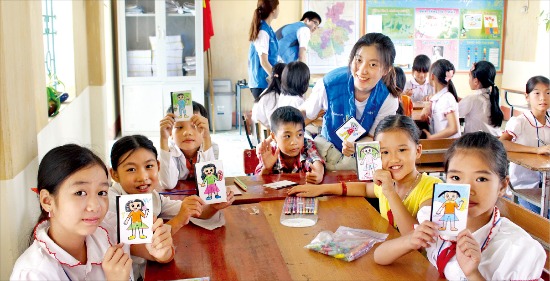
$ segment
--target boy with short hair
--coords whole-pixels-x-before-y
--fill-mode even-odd
[[[303,116],[299,110],[290,106],[284,106],[275,110],[271,116],[271,132],[270,136],[259,144],[256,150],[260,162],[256,170],[255,174],[274,174],[289,173],[306,172],[306,179],[307,183],[319,184],[322,180],[324,175],[324,161],[318,153],[313,141],[304,137],[304,131],[305,125]]]
[[[414,58],[412,70],[413,72],[413,79],[408,80],[405,85],[404,94],[411,97],[413,102],[426,101],[430,98],[428,97],[433,94],[433,89],[428,80],[428,73],[431,65],[431,61],[429,57],[425,55],[419,55]]]

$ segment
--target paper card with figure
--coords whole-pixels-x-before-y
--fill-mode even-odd
[[[226,193],[227,189],[225,183],[222,161],[218,160],[213,161],[201,162],[195,164],[196,176],[197,184],[199,196],[208,204],[212,204],[216,203],[227,202],[227,195]]]
[[[433,193],[431,215],[431,221],[437,223],[440,235],[449,236],[457,236],[459,232],[466,228],[467,224],[468,209],[470,192],[470,184],[455,184],[441,183],[439,184],[434,184]]]
[[[380,148],[380,143],[377,141],[373,141],[371,142],[359,142],[355,144],[356,160],[358,176],[358,180],[373,180],[375,170],[383,168],[382,167]]]
[[[134,244],[138,244],[151,243],[153,234],[152,228],[153,226],[153,209],[152,194],[148,193],[149,194],[141,194],[121,195],[116,198],[117,217],[118,239],[119,243]]]
[[[349,142],[353,142],[359,138],[364,134],[366,133],[366,131],[359,123],[354,117],[349,118],[344,124],[339,127],[336,131],[337,134],[343,142],[345,140]]]
[[[186,121],[190,120],[191,116],[193,115],[192,96],[191,91],[180,91],[176,92],[171,92],[171,105],[172,111],[176,116],[175,121]]]

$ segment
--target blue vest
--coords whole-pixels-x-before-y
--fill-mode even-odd
[[[249,82],[249,88],[267,88],[268,84],[266,79],[268,75],[261,65],[260,62],[260,58],[254,46],[253,42],[251,42],[249,50],[248,66]],[[263,30],[267,32],[269,36],[269,42],[268,59],[269,63],[273,66],[277,63],[278,49],[278,45],[275,33],[271,27],[264,21],[262,19],[260,27],[260,30]]]
[[[303,27],[307,27],[307,25],[301,21],[294,23],[285,25],[276,32],[277,40],[278,38],[279,55],[285,63],[290,63],[290,62],[298,60],[299,54],[299,43],[297,35],[297,30]]]
[[[323,81],[326,91],[328,103],[328,108],[324,116],[323,125],[321,134],[329,141],[340,151],[342,150],[342,140],[337,136],[336,131],[339,127],[351,117],[355,117],[364,129],[368,132],[371,128],[377,115],[379,110],[389,94],[389,91],[381,79],[372,90],[361,118],[357,118],[356,113],[354,90],[354,79],[348,67],[344,66],[336,69],[324,76]]]

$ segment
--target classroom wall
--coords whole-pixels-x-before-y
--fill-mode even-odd
[[[0,171],[0,249],[2,255],[0,262],[0,281],[9,279],[15,260],[27,246],[29,236],[39,212],[37,196],[29,189],[36,186],[36,178],[39,162],[43,155],[53,147],[67,143],[75,143],[89,147],[105,159],[108,128],[114,128],[114,112],[106,112],[115,95],[112,77],[106,77],[113,74],[111,28],[110,20],[111,14],[110,1],[72,1],[73,18],[75,75],[75,98],[54,118],[47,118],[43,55],[41,1],[0,1],[0,53],[2,57],[0,64],[0,160],[2,165]]]

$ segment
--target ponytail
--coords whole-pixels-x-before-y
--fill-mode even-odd
[[[498,87],[494,85],[494,81],[496,76],[496,70],[494,66],[491,62],[485,61],[480,61],[473,64],[470,70],[471,76],[477,79],[483,88],[487,89],[491,89],[489,93],[490,105],[490,124],[495,127],[500,127],[504,118],[502,110],[500,109],[499,100],[499,91]]]
[[[257,7],[254,11],[253,17],[250,28],[249,35],[249,41],[254,41],[257,39],[260,29],[261,24],[261,20],[267,19],[272,12],[278,7],[279,1],[277,0],[258,0]]]
[[[489,93],[490,103],[490,122],[492,126],[496,127],[500,127],[504,118],[502,110],[500,109],[499,100],[499,90],[497,86],[493,84],[491,92]]]
[[[447,87],[449,92],[452,94],[455,99],[455,101],[459,102],[458,101],[458,97],[456,89],[453,82],[451,81],[453,80],[449,80],[448,83]]]
[[[454,75],[455,69],[454,65],[449,61],[445,59],[441,59],[436,61],[432,64],[430,69],[430,73],[434,75],[438,82],[447,87],[448,91],[452,94],[458,103],[458,98],[456,89],[451,79]]]
[[[396,85],[396,74],[395,70],[393,66],[389,66],[389,70],[388,72],[382,79],[392,96],[396,98],[399,97],[400,91],[401,91]]]

